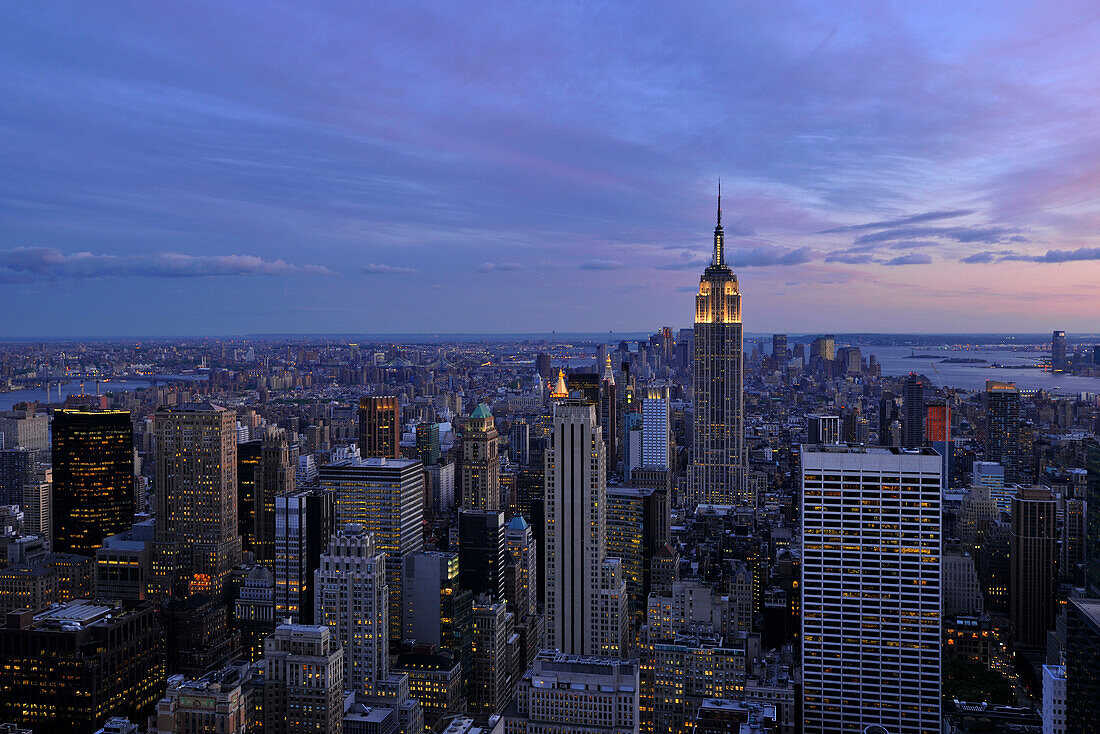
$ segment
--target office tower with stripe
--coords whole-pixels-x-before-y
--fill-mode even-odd
[[[748,503],[745,493],[746,470],[743,443],[743,334],[741,302],[737,278],[725,263],[720,194],[719,190],[717,225],[715,229],[712,261],[701,276],[695,311],[693,392],[694,402],[694,420],[692,482],[692,500],[699,503],[724,504]]]
[[[893,734],[924,734],[941,731],[941,459],[931,448],[910,449],[836,445],[802,446],[802,597],[803,709],[805,734],[859,734],[876,725]]]
[[[554,406],[553,428],[545,460],[545,556],[547,645],[564,653],[582,655],[621,656],[624,652],[628,618],[626,583],[619,559],[606,557],[606,447],[597,421],[595,405],[582,399],[562,398]]]

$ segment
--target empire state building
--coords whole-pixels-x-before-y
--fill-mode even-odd
[[[743,445],[743,333],[740,297],[737,278],[726,264],[724,257],[724,236],[721,224],[721,198],[719,187],[717,223],[714,232],[713,262],[702,273],[695,309],[693,390],[694,402],[694,433],[692,499],[698,503],[721,504],[749,504],[746,494],[746,466]]]

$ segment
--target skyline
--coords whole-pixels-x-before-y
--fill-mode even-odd
[[[1092,128],[1100,93],[1095,37],[1100,11],[1084,2],[893,6],[835,2],[795,13],[767,5],[695,7],[689,16],[646,4],[608,8],[499,5],[472,20],[462,6],[409,6],[358,13],[273,5],[263,14],[214,5],[148,10],[60,3],[6,7],[0,29],[6,174],[0,186],[0,310],[0,338],[293,333],[460,333],[472,322],[502,333],[648,331],[656,324],[686,326],[709,249],[717,178],[723,178],[727,257],[744,293],[746,332],[991,333],[1093,332],[1100,299],[1090,286],[1100,272],[1100,138]]]

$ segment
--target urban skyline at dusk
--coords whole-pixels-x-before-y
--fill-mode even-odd
[[[499,6],[473,16],[463,4],[320,10],[276,2],[257,14],[245,6],[136,7],[54,3],[10,7],[2,25],[5,175],[0,183],[0,310],[19,315],[0,326],[0,338],[260,333],[493,333],[647,331],[656,323],[688,324],[699,271],[708,263],[716,181],[722,178],[727,262],[740,279],[746,332],[1087,332],[1096,331],[1100,168],[1095,41],[1100,13],[1088,3],[928,4],[832,3],[794,12],[771,4],[693,6],[691,12],[648,5]]]

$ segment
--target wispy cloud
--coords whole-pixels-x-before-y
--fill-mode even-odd
[[[268,275],[291,275],[310,274],[335,275],[329,268],[312,265],[294,265],[281,260],[270,261],[251,255],[191,255],[176,253],[158,253],[146,255],[123,256],[95,254],[88,252],[65,254],[54,248],[44,247],[23,247],[0,251],[0,270],[41,278],[72,279],[119,277],[184,278]]]
[[[921,253],[910,253],[912,254],[903,255],[886,260],[882,262],[883,265],[890,266],[923,265],[932,263],[932,259],[929,255]]]
[[[407,267],[393,266],[383,264],[371,263],[361,268],[361,273],[375,275],[386,275],[413,274],[418,272],[416,269]]]
[[[860,264],[871,263],[875,261],[874,257],[871,253],[844,251],[837,251],[829,254],[824,258],[824,262],[835,262],[847,264]]]
[[[599,271],[623,269],[624,265],[622,262],[616,260],[602,259],[593,259],[581,263],[577,268],[581,270],[601,270]]]
[[[793,248],[771,247],[765,246],[748,249],[737,249],[727,250],[727,262],[730,267],[740,268],[747,267],[785,266],[799,265],[808,262],[812,259],[811,250],[807,247]]]
[[[1037,255],[1015,254],[1005,255],[1000,259],[1004,260],[1023,261],[1041,263],[1063,263],[1067,262],[1100,260],[1100,248],[1090,247],[1083,247],[1073,250],[1049,250],[1043,254]]]
[[[518,271],[522,269],[522,265],[520,263],[512,262],[485,262],[478,268],[478,272],[485,273],[499,271]]]
[[[975,211],[970,209],[953,209],[949,210],[932,211],[894,219],[869,222],[861,224],[837,227],[820,231],[819,234],[827,234],[848,233],[860,231],[890,228],[970,215]]]
[[[993,243],[1023,240],[1018,229],[999,226],[957,226],[953,227],[914,227],[894,228],[862,235],[856,238],[855,244],[870,244],[898,240],[904,240],[934,237],[953,240],[962,243]]]

